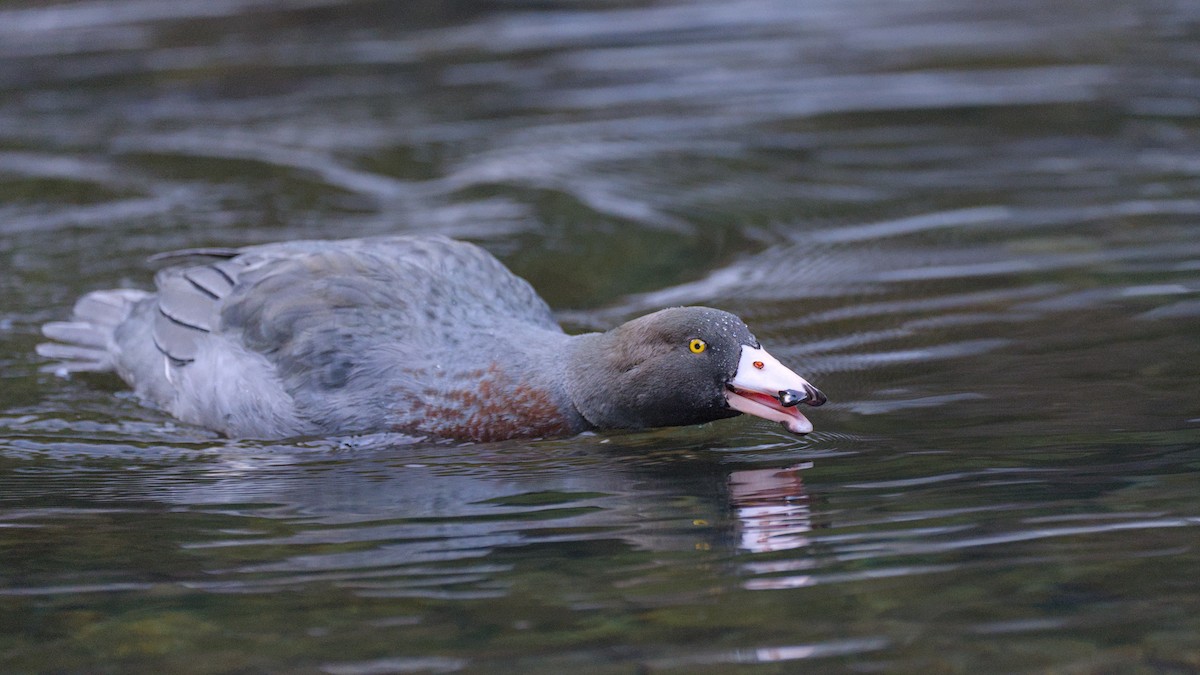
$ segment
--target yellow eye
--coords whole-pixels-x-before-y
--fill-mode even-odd
[[[707,347],[707,343],[700,339],[692,339],[689,343],[689,348],[691,352],[698,354],[704,352]]]

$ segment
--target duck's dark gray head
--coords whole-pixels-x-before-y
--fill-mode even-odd
[[[797,404],[821,405],[826,399],[817,389],[768,354],[740,318],[727,312],[705,307],[681,307],[659,311],[628,322],[606,333],[580,336],[571,355],[567,387],[575,406],[590,423],[601,428],[641,428],[695,424],[745,413],[782,423],[790,432],[810,433],[812,425],[797,408]]]

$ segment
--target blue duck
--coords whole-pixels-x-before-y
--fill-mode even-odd
[[[337,241],[302,241],[229,249],[196,249],[159,257],[190,262],[163,269],[155,276],[156,291],[108,290],[89,293],[76,302],[72,321],[46,323],[42,332],[53,341],[37,346],[38,354],[60,361],[47,368],[64,375],[76,371],[115,371],[144,401],[188,422],[234,437],[259,438],[394,431],[468,441],[569,435],[592,429],[631,429],[696,424],[745,413],[778,422],[798,435],[813,430],[797,404],[822,405],[823,393],[767,353],[738,316],[708,307],[675,307],[643,316],[603,333],[565,334],[535,290],[480,247],[439,236],[388,236]]]

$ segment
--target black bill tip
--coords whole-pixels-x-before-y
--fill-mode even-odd
[[[783,407],[794,407],[804,400],[805,394],[798,391],[789,389],[790,390],[780,390],[777,395],[777,398]]]
[[[777,397],[783,407],[793,407],[803,403],[814,407],[822,405],[827,402],[827,398],[822,392],[811,385],[806,383],[803,392],[792,389],[784,390],[779,390]]]

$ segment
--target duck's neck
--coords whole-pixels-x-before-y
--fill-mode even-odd
[[[621,404],[613,399],[608,383],[620,378],[620,371],[608,355],[613,346],[613,336],[609,333],[590,333],[572,336],[567,344],[563,387],[574,408],[592,428],[621,428]]]
[[[650,375],[643,367],[649,347],[629,338],[623,334],[629,329],[624,326],[602,333],[590,333],[572,337],[569,344],[565,388],[575,409],[595,428],[607,429],[656,427],[671,423],[655,416],[654,392],[665,383],[654,383],[647,381]]]

